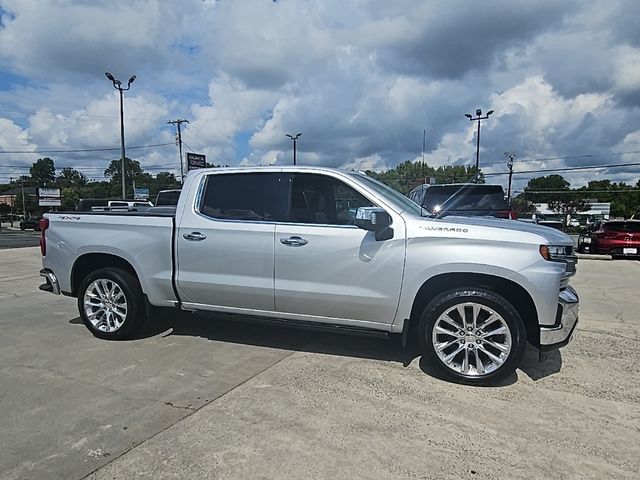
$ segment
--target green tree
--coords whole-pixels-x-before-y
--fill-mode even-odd
[[[122,162],[119,158],[118,160],[112,160],[107,168],[104,172],[104,175],[110,179],[111,188],[110,191],[110,195],[115,196],[119,196],[122,191],[122,170],[121,168]],[[133,198],[133,181],[141,175],[143,171],[140,165],[139,161],[125,158],[125,187],[127,192],[127,197]]]
[[[392,169],[378,173],[371,171],[366,171],[367,175],[377,179],[406,195],[414,188],[418,185],[424,183],[425,179],[435,177],[437,183],[464,183],[473,182],[476,177],[476,171],[474,166],[441,166],[436,169],[425,164],[424,169],[420,162],[405,161]],[[479,183],[485,183],[484,177],[480,171],[479,176]]]
[[[556,174],[546,176],[533,178],[529,180],[524,190],[528,200],[535,202],[550,202],[559,198],[557,192],[569,191],[570,184],[563,176]],[[549,193],[544,193],[544,191],[549,191]]]
[[[181,188],[181,184],[172,172],[159,172],[154,179],[152,185],[150,189],[150,196],[155,197],[160,190],[164,190],[175,189]]]
[[[580,189],[586,197],[602,202],[607,202],[611,204],[611,215],[614,217],[620,217],[629,218],[640,210],[640,188],[629,185],[623,182],[616,183],[606,179],[604,180],[590,181],[587,186]]]
[[[517,213],[518,217],[529,214],[535,213],[536,209],[532,201],[528,200],[525,195],[521,194],[512,199],[511,208]]]
[[[568,226],[569,216],[584,211],[589,210],[590,204],[582,198],[575,198],[575,194],[573,198],[567,198],[548,201],[549,209],[564,216],[564,224]]]
[[[84,187],[87,183],[87,179],[85,175],[77,170],[69,167],[64,167],[61,171],[56,180],[56,184],[59,188]]]
[[[56,178],[55,175],[55,169],[54,162],[50,157],[38,159],[30,168],[30,175],[31,179],[36,186],[50,186],[54,184]]]

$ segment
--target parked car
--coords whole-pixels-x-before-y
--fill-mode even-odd
[[[410,192],[409,198],[427,210],[430,214],[440,217],[453,215],[464,216],[488,216],[500,218],[517,219],[515,211],[511,210],[506,200],[504,191],[500,185],[474,184],[444,184],[436,185],[422,184]]]
[[[19,226],[22,231],[26,230],[30,230],[39,231],[40,229],[39,224],[39,220],[43,218],[41,217],[31,217],[24,220],[20,221]]]
[[[543,352],[567,344],[578,321],[578,296],[569,283],[577,268],[571,238],[561,232],[526,223],[479,217],[426,217],[420,207],[400,193],[364,174],[317,167],[283,166],[273,167],[197,169],[188,174],[176,209],[158,207],[142,212],[46,214],[41,241],[44,283],[40,290],[76,297],[81,318],[92,334],[103,339],[129,338],[140,327],[150,306],[187,310],[234,313],[311,328],[380,336],[401,335],[405,346],[410,336],[420,341],[425,359],[451,379],[471,384],[488,384],[512,374],[523,357],[527,340]]]
[[[536,213],[531,214],[527,214],[526,216],[519,216],[518,221],[534,223],[556,229],[565,232],[565,226],[563,221],[552,217],[548,217],[542,214]]]
[[[181,189],[174,189],[172,190],[165,190],[159,191],[156,199],[155,206],[174,206],[178,204],[178,199],[180,195]]]
[[[123,208],[125,209],[133,207],[153,207],[153,202],[143,200],[121,199],[99,199],[93,198],[91,199],[80,199],[76,205],[76,211],[108,211],[113,208],[107,208],[105,207]]]
[[[629,220],[627,221],[603,221],[598,223],[598,229],[590,233],[591,243],[591,251],[600,254],[606,254],[611,255],[615,258],[622,257],[636,257],[640,256],[640,220]]]
[[[100,206],[107,206],[108,199],[95,198],[90,198],[88,199],[79,199],[76,204],[76,211],[87,212],[91,211],[93,207]]]

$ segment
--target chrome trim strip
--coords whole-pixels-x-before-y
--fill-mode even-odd
[[[559,326],[549,327],[540,326],[540,345],[552,345],[565,342],[571,334],[578,320],[579,300],[577,293],[571,286],[569,286],[561,291],[559,297],[558,301],[562,308],[562,314]]]
[[[58,295],[62,294],[61,293],[59,284],[55,275],[51,270],[46,269],[42,269],[40,272],[40,276],[45,278],[52,287],[52,293]]]
[[[183,310],[192,311],[196,311],[200,310],[224,313],[275,318],[286,320],[288,319],[302,321],[324,323],[346,326],[351,326],[364,328],[368,328],[390,332],[393,326],[390,324],[351,319],[332,317],[317,316],[306,314],[301,314],[273,311],[232,307],[226,306],[204,304],[189,302],[183,302],[182,305]]]

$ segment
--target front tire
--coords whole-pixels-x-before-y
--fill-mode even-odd
[[[78,292],[78,307],[80,315],[85,325],[94,336],[103,339],[113,340],[129,338],[144,322],[143,294],[137,278],[130,273],[121,269],[108,267],[99,269],[86,276],[81,283]]]
[[[500,295],[486,289],[470,287],[462,287],[447,291],[434,298],[425,308],[419,321],[419,335],[426,359],[447,378],[460,383],[475,385],[489,385],[504,379],[513,373],[522,360],[526,346],[526,331],[521,317],[512,305]]]

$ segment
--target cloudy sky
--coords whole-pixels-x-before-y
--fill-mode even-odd
[[[358,0],[174,0],[0,0],[0,183],[23,172],[37,157],[52,156],[57,167],[74,166],[93,179],[99,179],[109,160],[120,157],[118,151],[68,152],[119,146],[119,116],[117,94],[103,72],[109,71],[125,82],[133,73],[138,77],[125,97],[126,143],[128,156],[140,161],[146,171],[179,170],[173,128],[165,122],[179,118],[189,119],[182,136],[188,150],[205,153],[212,164],[291,164],[291,142],[284,134],[302,132],[297,151],[300,163],[352,168],[388,169],[404,161],[421,159],[423,128],[427,133],[426,163],[434,165],[475,163],[475,126],[463,116],[479,108],[496,111],[482,126],[480,162],[486,173],[506,172],[503,151],[516,152],[516,171],[640,162],[640,3],[636,0],[577,1],[565,0],[496,1]],[[614,167],[564,173],[575,187],[597,177],[637,183],[640,167]],[[516,175],[516,188],[533,175]],[[490,181],[506,183],[506,176],[496,175]]]

